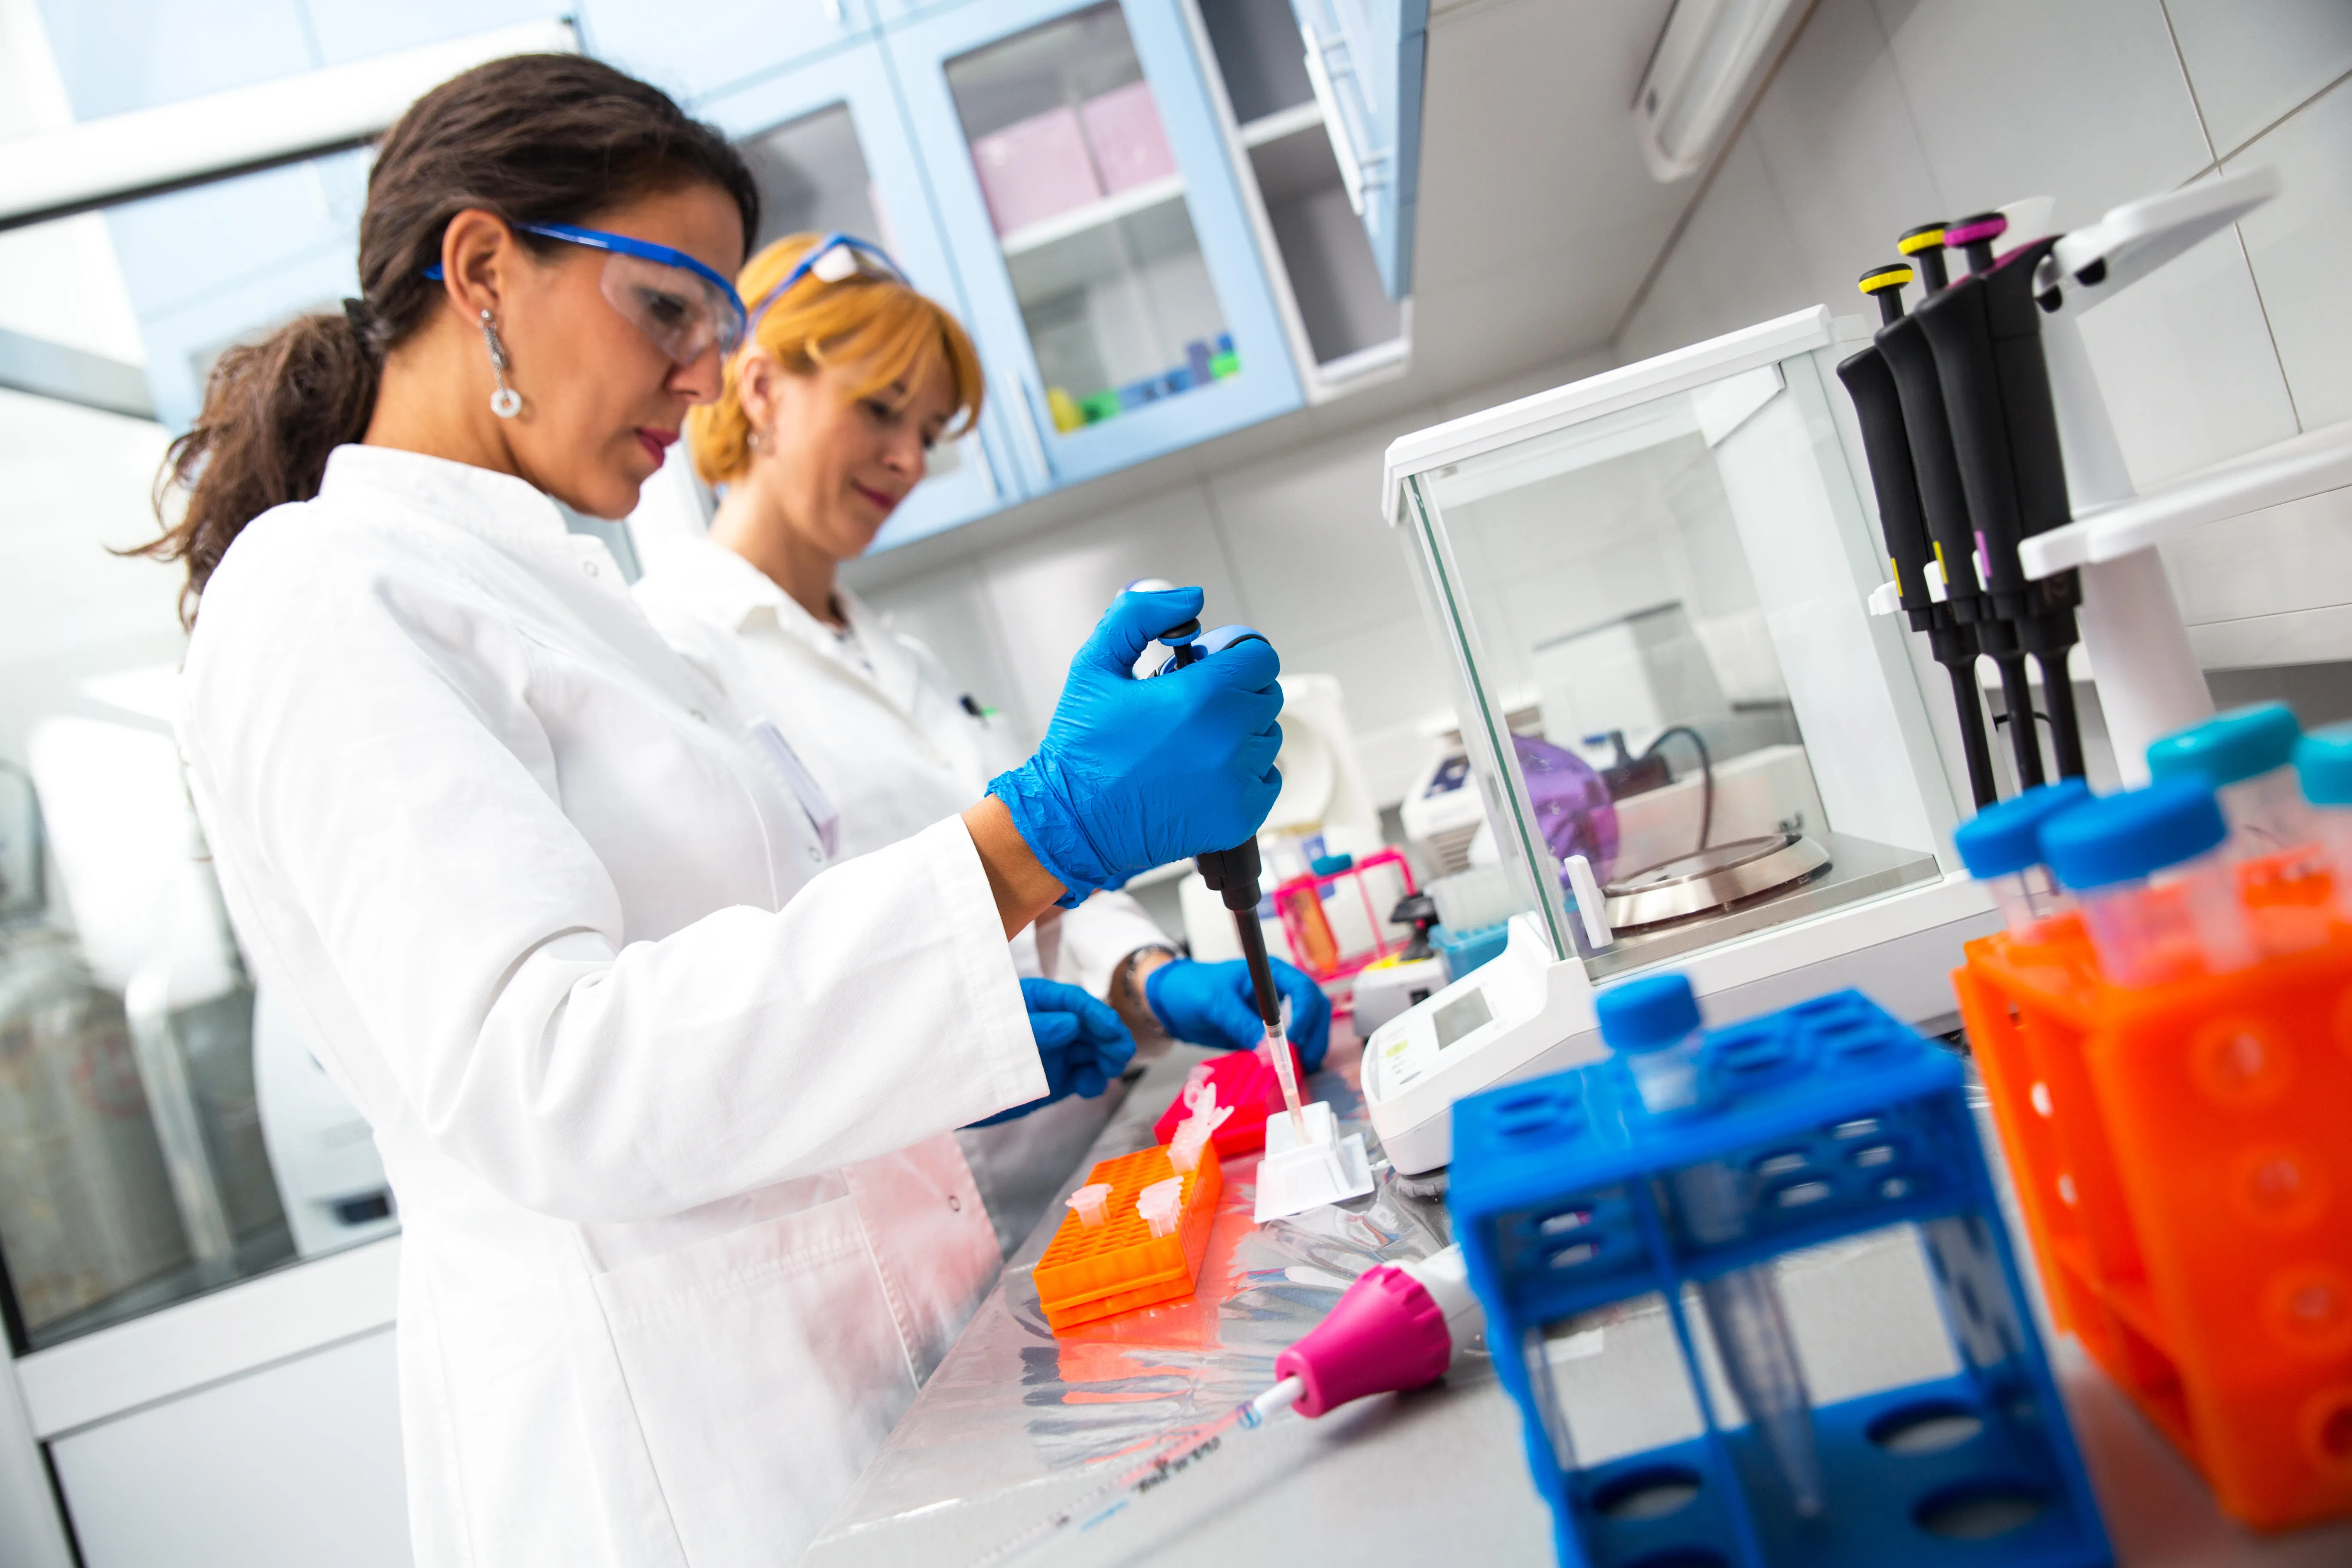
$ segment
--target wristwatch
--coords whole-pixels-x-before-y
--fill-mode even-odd
[[[1109,989],[1111,1005],[1132,1024],[1138,1016],[1157,1026],[1158,1021],[1137,978],[1138,972],[1146,958],[1156,954],[1171,963],[1181,956],[1171,945],[1154,943],[1137,948],[1122,960],[1115,971]]]

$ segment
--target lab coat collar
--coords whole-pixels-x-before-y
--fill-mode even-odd
[[[849,679],[866,681],[868,674],[843,654],[835,629],[817,619],[750,562],[721,545],[700,540],[664,560],[662,570],[690,596],[706,620],[740,634],[764,622],[803,644]],[[848,588],[836,584],[834,595],[872,668],[871,681],[900,713],[911,714],[920,674],[910,651]]]
[[[521,479],[446,459],[394,448],[344,445],[331,451],[320,484],[321,497],[340,497],[347,492],[362,491],[402,499],[432,515],[470,531],[504,548],[567,552],[572,549],[570,531],[555,501]]]

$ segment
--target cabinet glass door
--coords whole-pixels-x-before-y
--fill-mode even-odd
[[[874,24],[868,0],[697,0],[693,5],[669,5],[641,0],[583,0],[579,8],[584,49],[701,108],[700,100],[751,81],[767,72],[800,63],[866,34]]]
[[[896,33],[891,45],[917,136],[933,153],[928,168],[1000,384],[1010,370],[1024,460],[1040,487],[1082,480],[1286,411],[1301,402],[1297,382],[1178,0],[1014,0],[929,16]]]
[[[915,285],[971,326],[971,315],[942,244],[878,48],[869,46],[846,51],[705,104],[701,111],[735,139],[751,165],[761,194],[761,246],[793,233],[842,231],[875,240],[899,261]],[[992,383],[979,426],[933,449],[927,478],[890,516],[874,547],[882,551],[967,522],[1021,498],[1016,477],[1008,463],[1003,402],[1010,388]]]
[[[151,423],[0,388],[0,482],[16,569],[0,575],[0,687],[10,698],[0,709],[0,1311],[14,1352],[43,1348],[316,1255],[380,1237],[396,1228],[391,1193],[364,1121],[334,1089],[275,993],[256,987],[235,942],[188,801],[171,720],[185,640],[174,614],[180,570],[108,551],[153,535],[150,490],[170,434]]]
[[[1351,204],[1361,219],[1390,299],[1402,300],[1411,293],[1428,0],[1290,0],[1301,30],[1308,73]]]

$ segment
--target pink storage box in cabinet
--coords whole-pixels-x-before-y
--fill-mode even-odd
[[[1147,82],[1139,81],[1090,100],[1078,110],[1106,194],[1116,194],[1177,173],[1177,167]]]
[[[1002,237],[1098,199],[1103,195],[1076,110],[1064,107],[1034,117],[972,142],[971,150],[975,168],[996,232]]]

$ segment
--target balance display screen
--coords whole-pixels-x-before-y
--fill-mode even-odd
[[[1433,1019],[1436,1045],[1441,1051],[1492,1020],[1492,1015],[1482,990],[1475,990],[1450,1003],[1436,1012]]]

